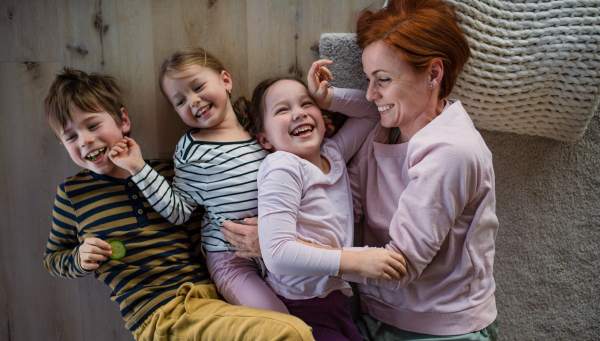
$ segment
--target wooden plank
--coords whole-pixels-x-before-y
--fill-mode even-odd
[[[65,177],[69,157],[45,123],[42,114],[42,104],[60,63],[0,63],[0,125],[3,130],[1,137],[0,158],[11,162],[1,162],[0,183],[2,187],[0,208],[2,231],[0,235],[0,264],[3,271],[1,288],[7,307],[7,322],[10,333],[5,340],[43,340],[47,339],[64,340],[82,340],[82,335],[77,282],[51,277],[42,265],[42,257],[51,226],[51,214],[57,186]]]
[[[1,10],[0,21],[0,47],[0,61],[58,61],[59,51],[57,31],[58,24],[57,15],[57,6],[55,0],[39,1],[5,0],[0,5]]]
[[[318,59],[318,43],[321,34],[335,32],[354,32],[356,18],[359,11],[371,4],[373,9],[379,9],[383,4],[383,0],[289,0],[283,1],[253,0],[248,7],[248,68],[249,72],[248,83],[251,90],[262,80],[270,77],[281,76],[296,76],[304,80],[312,62]]]
[[[154,69],[158,70],[165,58],[178,49],[189,46],[198,46],[202,47],[219,59],[230,74],[233,80],[232,99],[244,94],[248,95],[247,77],[246,2],[233,0],[209,1],[181,0],[152,0],[152,14],[154,45]],[[158,119],[158,125],[161,129],[158,134],[159,156],[163,158],[171,159],[176,145],[180,138],[189,128],[183,123],[163,96],[156,84],[156,104]]]
[[[157,159],[159,150],[157,136],[158,132],[155,100],[157,85],[153,54],[152,19],[152,7],[151,0],[122,1],[110,0],[102,2],[102,9],[101,16],[103,24],[103,38],[104,72],[116,77],[119,85],[124,89],[124,102],[132,122],[132,128],[131,137],[135,139],[140,146],[144,157]]]
[[[88,72],[103,72],[102,38],[101,31],[106,26],[102,26],[101,7],[101,1],[62,0],[59,5],[58,17],[59,19],[59,35],[60,56],[61,66],[70,67]]]

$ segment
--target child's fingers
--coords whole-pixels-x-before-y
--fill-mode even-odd
[[[320,67],[318,72],[321,76],[321,80],[324,80],[328,78],[330,81],[333,80],[333,77],[330,71],[325,67]]]
[[[99,266],[99,264],[95,262],[88,261],[84,261],[82,260],[81,264],[82,268],[88,271],[96,270]]]
[[[391,251],[390,252],[391,256],[397,261],[401,263],[404,267],[406,267],[406,263],[405,259],[401,254]]]
[[[102,249],[110,251],[112,249],[111,248],[110,244],[98,238],[88,238],[84,240],[84,244],[88,244],[94,246],[96,246]]]

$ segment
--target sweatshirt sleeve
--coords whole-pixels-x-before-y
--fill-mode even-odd
[[[44,265],[49,272],[54,276],[72,279],[85,276],[93,271],[84,270],[81,266],[79,252],[80,242],[78,238],[77,220],[75,211],[70,200],[65,192],[63,183],[58,188],[53,211],[52,228],[47,243],[47,247],[44,256]]]
[[[147,164],[136,174],[132,176],[132,179],[156,211],[173,224],[180,225],[188,221],[193,211],[203,203],[195,201],[191,194],[177,188],[178,176],[177,162],[175,165],[175,175],[172,187],[168,181],[149,165]]]
[[[294,162],[292,156],[284,156],[272,162],[264,161],[258,173],[258,207],[259,213],[258,228],[260,245],[265,263],[269,271],[279,275],[312,276],[338,275],[341,252],[340,250],[329,250],[311,247],[298,242],[298,237],[296,228],[298,211],[302,194],[302,178],[299,164]]]
[[[467,147],[443,143],[423,143],[409,148],[408,171],[410,182],[400,197],[397,210],[392,218],[389,231],[391,240],[385,248],[403,254],[406,260],[408,273],[401,281],[400,288],[404,286],[420,275],[427,266],[437,254],[451,229],[464,210],[468,202],[477,195],[479,176],[481,172],[480,165]]]
[[[380,115],[375,104],[366,99],[366,95],[365,91],[350,89],[334,88],[334,96],[329,111],[338,112],[350,117],[343,125],[339,132],[331,138],[336,143],[345,162],[347,163],[361,146],[366,138],[380,120]]]

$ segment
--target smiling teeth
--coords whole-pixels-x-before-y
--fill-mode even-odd
[[[296,128],[296,129],[292,131],[292,135],[296,135],[300,133],[308,130],[312,131],[313,128],[309,126],[301,126],[303,127]]]
[[[97,155],[104,152],[106,149],[106,147],[103,148],[92,152],[86,156],[85,157],[86,159],[91,161],[95,161]]]
[[[195,116],[198,117],[199,117],[212,107],[212,104],[205,106],[201,111],[197,112]]]
[[[386,105],[388,106],[384,106],[378,107],[378,111],[381,112],[388,110],[394,106],[392,105]]]

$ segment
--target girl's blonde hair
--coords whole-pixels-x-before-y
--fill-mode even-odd
[[[185,70],[193,66],[201,66],[204,68],[210,68],[220,74],[225,68],[218,59],[200,47],[189,47],[180,49],[168,57],[162,64],[159,71],[159,83],[161,91],[167,100],[168,98],[163,87],[163,82],[164,78],[168,72]],[[248,98],[242,96],[232,103],[232,107],[240,124],[247,130],[249,125],[248,119],[250,107],[250,102]]]

